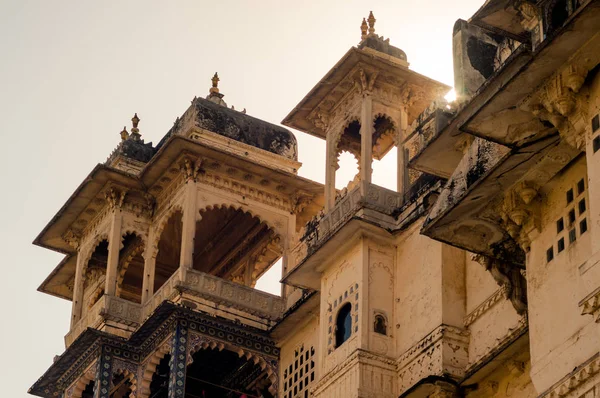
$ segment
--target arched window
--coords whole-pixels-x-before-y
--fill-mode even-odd
[[[383,315],[377,314],[379,315],[375,315],[374,328],[374,332],[379,334],[386,335],[387,335],[387,326],[385,318]]]
[[[341,307],[339,311],[336,319],[335,342],[335,346],[336,348],[340,346],[351,336],[352,332],[352,316],[351,312],[352,306],[350,303],[346,303]]]

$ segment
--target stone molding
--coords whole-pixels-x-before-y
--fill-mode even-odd
[[[344,362],[334,367],[325,375],[319,379],[319,380],[311,390],[312,392],[312,396],[317,396],[322,393],[336,380],[342,376],[352,367],[361,362],[376,362],[381,366],[386,367],[391,370],[395,370],[396,366],[396,362],[389,358],[382,356],[360,349],[355,349]]]
[[[540,395],[539,398],[559,398],[568,396],[595,376],[600,372],[600,357],[598,353],[593,356],[584,363],[576,368],[569,374],[562,379],[545,392]]]
[[[464,326],[468,327],[472,324],[486,312],[494,306],[499,302],[506,298],[505,296],[505,292],[503,288],[499,288],[490,296],[486,299],[478,306],[464,318]]]
[[[579,302],[579,307],[581,307],[581,315],[592,315],[596,323],[600,323],[600,287],[599,287],[589,294],[584,299]]]
[[[446,325],[441,325],[414,345],[398,358],[397,365],[399,380],[399,393],[407,390],[420,380],[426,377],[434,375],[440,376],[449,375],[458,379],[464,376],[468,358],[469,331]]]

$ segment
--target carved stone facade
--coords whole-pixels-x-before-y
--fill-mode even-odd
[[[67,255],[39,289],[72,301],[72,322],[65,339],[66,350],[29,392],[42,397],[307,397],[470,398],[597,397],[600,393],[600,267],[600,106],[600,5],[594,1],[488,1],[467,21],[458,20],[453,33],[457,102],[442,99],[449,87],[410,70],[406,54],[375,33],[375,16],[371,13],[360,26],[361,38],[281,123],[326,141],[325,185],[298,177],[297,144],[292,132],[226,107],[215,73],[207,98],[196,98],[156,147],[141,140],[138,114],[105,164],[97,167],[34,242]],[[380,187],[371,182],[372,163],[395,147],[398,155],[396,191]],[[359,163],[359,173],[347,187],[337,190],[335,176],[341,151],[352,153]],[[273,266],[282,267],[281,296],[255,290],[256,280]]]

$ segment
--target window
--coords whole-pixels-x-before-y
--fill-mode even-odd
[[[593,151],[594,153],[598,151],[600,148],[600,136],[596,136],[593,140]]]
[[[554,247],[550,247],[547,251],[547,262],[548,262],[552,261],[554,257],[553,248]]]
[[[573,229],[569,231],[569,242],[571,243],[575,242],[576,238],[576,231],[574,227]]]
[[[575,221],[575,210],[573,209],[571,209],[568,214],[569,224],[570,225],[572,225]]]
[[[557,245],[558,253],[562,252],[563,251],[565,247],[565,243],[564,238],[560,238]]]
[[[584,219],[580,221],[580,235],[581,235],[587,231],[587,222],[585,218]]]
[[[314,347],[305,350],[303,343],[302,345],[295,350],[295,357],[294,362],[288,366],[290,367],[285,369],[283,376],[284,380],[283,389],[283,397],[287,398],[308,397],[310,383],[314,381],[315,363],[314,361],[315,351]]]
[[[592,132],[595,133],[600,127],[600,115],[598,114],[596,114],[592,119]]]
[[[579,213],[580,215],[584,213],[586,209],[586,207],[585,198],[578,202]]]
[[[571,203],[574,199],[574,194],[573,189],[569,189],[566,194],[566,196],[567,204]]]
[[[379,334],[386,335],[387,335],[387,325],[386,320],[384,316],[380,314],[376,314],[378,315],[375,315],[374,328],[374,332]]]
[[[346,303],[341,307],[339,311],[336,319],[335,342],[335,348],[340,346],[351,336],[352,332],[352,313],[351,315],[352,306],[350,303]]]
[[[563,231],[564,229],[564,221],[562,217],[557,221],[557,233],[559,233]]]
[[[582,179],[578,182],[577,187],[578,195],[582,194],[585,190],[585,184],[584,179]]]

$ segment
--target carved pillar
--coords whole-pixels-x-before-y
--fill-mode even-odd
[[[373,131],[372,98],[370,94],[366,94],[363,98],[361,108],[361,125],[360,129],[361,139],[361,157],[359,166],[360,170],[360,180],[362,181],[371,182],[372,168],[372,152],[373,146],[372,141]]]
[[[83,289],[84,291],[83,280],[84,254],[79,249],[77,255],[76,268],[73,289],[72,313],[71,322],[71,328],[81,319],[81,315],[83,299]]]
[[[332,132],[328,133],[326,140],[326,161],[325,196],[325,213],[329,212],[334,207],[336,194],[335,181],[337,165],[336,150]]]
[[[154,294],[155,267],[156,261],[156,253],[147,252],[144,257],[145,260],[144,265],[144,270],[142,292],[142,304],[146,303]]]
[[[168,391],[168,398],[184,398],[185,392],[186,366],[188,338],[187,327],[186,323],[182,321],[177,321],[176,323],[171,345],[170,373]]]
[[[193,266],[193,257],[196,222],[197,177],[200,167],[200,161],[193,162],[189,159],[185,159],[181,167],[183,173],[186,180],[184,196],[183,214],[182,237],[180,261],[180,267],[191,269]]]
[[[435,383],[434,391],[428,395],[428,398],[459,398],[458,390],[456,386],[447,382],[439,381]]]
[[[121,234],[122,215],[121,208],[125,196],[125,192],[111,188],[106,194],[107,201],[112,210],[111,216],[111,224],[108,249],[108,257],[106,275],[105,295],[113,296],[116,294],[116,286],[118,270],[119,254],[122,239]]]
[[[408,174],[407,165],[406,152],[403,145],[403,141],[404,141],[407,123],[407,114],[404,108],[400,111],[400,117],[397,135],[396,139],[397,155],[397,193],[404,194],[408,188]]]
[[[100,357],[98,362],[94,386],[94,398],[110,398],[110,387],[112,379],[112,362],[113,360],[111,347],[103,346],[101,349]]]

